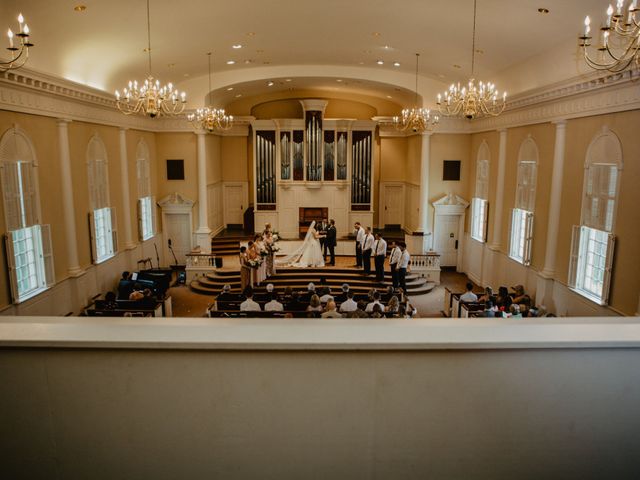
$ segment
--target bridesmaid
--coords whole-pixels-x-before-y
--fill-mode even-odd
[[[258,285],[267,278],[267,267],[265,259],[265,254],[267,253],[266,248],[261,235],[257,233],[254,237],[254,247],[256,251],[257,255],[257,259],[263,260],[261,264],[257,270],[257,281]]]
[[[266,223],[265,226],[263,233],[263,237],[268,233],[266,232],[273,233],[273,231],[272,227],[270,223]]]
[[[250,285],[251,281],[251,270],[248,263],[247,251],[247,247],[242,246],[240,249],[239,259],[240,267],[241,291],[244,291],[246,287]]]
[[[249,241],[246,249],[246,253],[247,263],[253,260],[258,260],[259,256],[253,241]],[[250,283],[252,287],[258,284],[257,269],[250,266]]]

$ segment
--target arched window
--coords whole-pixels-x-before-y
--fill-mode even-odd
[[[50,225],[41,225],[37,171],[37,162],[34,148],[27,134],[15,126],[6,131],[0,140],[0,178],[4,203],[4,209],[7,233],[6,243],[10,283],[13,301],[19,303],[45,290],[55,283],[54,265],[51,242]]]
[[[476,240],[482,242],[486,242],[486,236],[488,220],[488,197],[490,164],[490,152],[486,141],[483,141],[478,151],[476,165],[476,180],[475,197],[472,198],[471,213],[471,237]]]
[[[147,240],[155,235],[156,225],[156,210],[155,199],[152,195],[151,189],[150,170],[150,156],[148,147],[145,141],[141,139],[138,144],[136,151],[136,167],[138,195],[138,217],[139,237],[141,241]]]
[[[510,248],[510,258],[529,266],[531,259],[533,221],[535,202],[538,155],[538,148],[532,137],[528,136],[523,142],[519,150],[518,161],[516,194],[515,207],[512,212]]]
[[[115,209],[110,207],[108,168],[108,160],[105,145],[97,134],[92,136],[88,143],[86,157],[91,208],[89,224],[90,228],[93,263],[100,263],[114,256],[117,249],[117,239]]]
[[[608,300],[614,248],[614,229],[620,177],[623,165],[621,143],[615,134],[606,127],[596,135],[588,147],[586,155],[581,218],[581,225],[575,225],[573,229],[569,279],[569,284],[578,293],[602,305],[606,304]]]

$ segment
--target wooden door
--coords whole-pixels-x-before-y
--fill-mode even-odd
[[[244,203],[244,191],[242,185],[225,185],[224,190],[224,206],[225,210],[224,215],[226,225],[243,225],[243,214],[246,207]]]
[[[164,218],[166,223],[165,227],[167,242],[171,239],[171,245],[179,265],[184,265],[186,262],[186,254],[191,251],[191,231],[189,219],[189,214],[165,214]],[[173,256],[167,248],[166,257],[171,265],[175,263]]]

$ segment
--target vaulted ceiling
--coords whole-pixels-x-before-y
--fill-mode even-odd
[[[188,91],[190,107],[203,105],[208,89],[206,52],[213,52],[213,103],[224,106],[243,97],[286,94],[303,89],[378,97],[404,105],[413,103],[415,53],[421,53],[419,91],[426,105],[433,105],[435,93],[454,81],[464,81],[470,76],[473,11],[473,0],[316,0],[181,0],[151,0],[151,35],[154,76]],[[0,31],[16,25],[15,18],[22,11],[34,35],[29,67],[112,93],[131,79],[143,79],[147,73],[146,0],[1,0],[0,5]],[[476,78],[496,82],[501,90],[517,93],[576,76],[587,71],[579,60],[576,40],[586,13],[600,21],[608,0],[478,0]],[[87,6],[83,12],[73,9],[77,5]],[[550,9],[548,14],[538,13],[540,7]]]

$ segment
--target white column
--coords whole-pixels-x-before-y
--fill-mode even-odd
[[[122,199],[123,203],[122,214],[124,229],[124,249],[133,249],[136,244],[132,241],[131,220],[131,212],[129,187],[128,164],[128,159],[126,137],[126,128],[119,128],[119,135],[120,161]]]
[[[422,133],[421,152],[420,180],[419,203],[418,232],[423,233],[422,244],[422,253],[428,250],[430,242],[431,229],[429,223],[429,181],[430,159],[430,142],[431,132]]]
[[[67,262],[68,272],[70,276],[75,277],[82,275],[84,271],[80,266],[77,245],[77,239],[75,219],[75,210],[73,192],[73,185],[68,133],[68,124],[71,120],[63,119],[58,119],[57,123],[58,128],[59,153],[61,173],[61,185],[62,203],[67,249]]]
[[[501,243],[501,236],[504,196],[504,188],[506,161],[507,130],[502,128],[499,132],[499,145],[498,168],[497,177],[496,196],[494,208],[494,221],[493,226],[492,243],[488,246],[493,250],[499,250]]]
[[[562,196],[563,173],[565,156],[566,126],[566,119],[556,122],[554,154],[549,209],[544,267],[541,272],[542,277],[550,278],[555,274],[558,233]]]
[[[208,225],[208,209],[207,190],[206,167],[206,144],[205,131],[196,131],[197,139],[197,160],[198,182],[198,210],[199,226],[196,232],[197,242],[201,249],[201,253],[209,253],[211,250],[210,233],[211,231]]]

